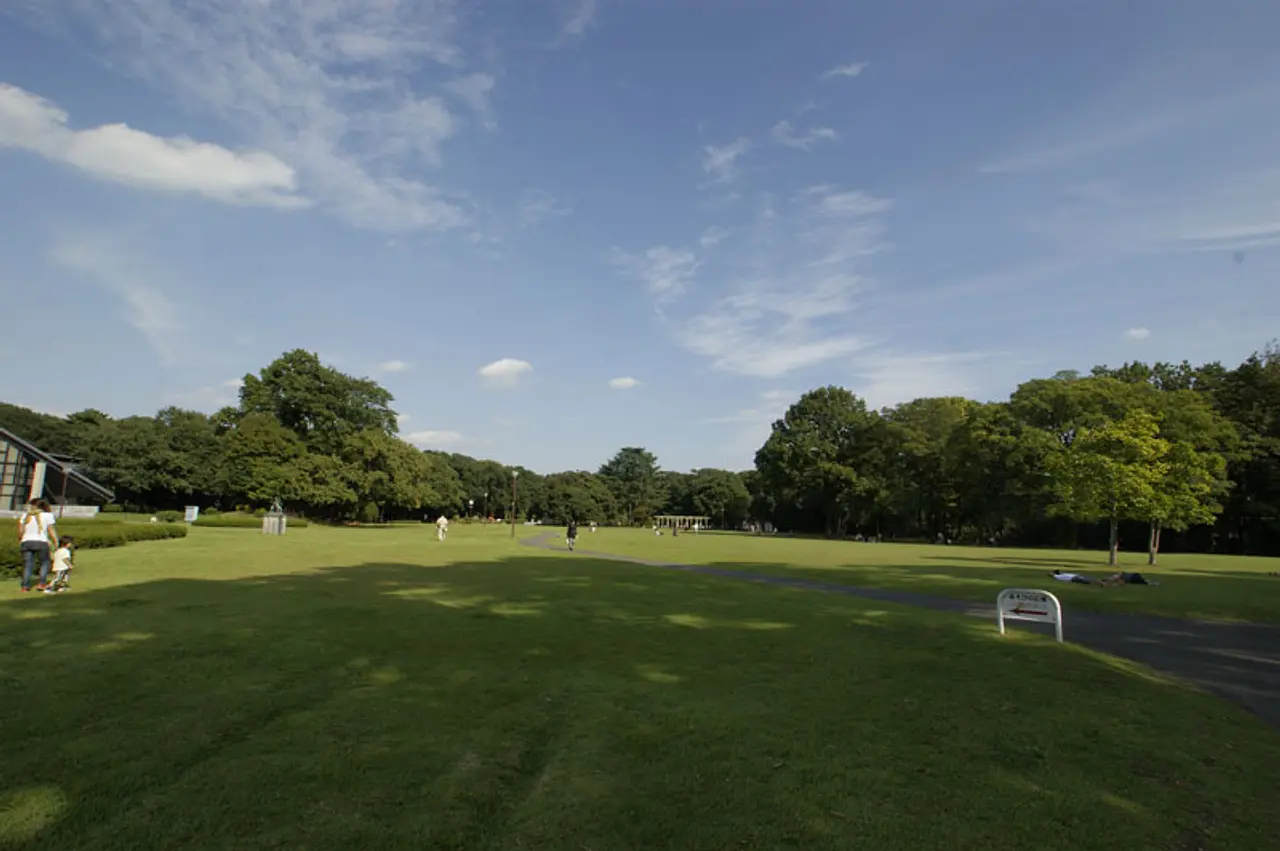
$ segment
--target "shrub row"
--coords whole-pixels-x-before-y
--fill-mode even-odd
[[[197,519],[193,525],[204,527],[239,528],[247,528],[262,529],[262,518],[249,514],[237,513],[216,514],[211,516],[202,513]],[[306,528],[309,524],[305,518],[289,516],[287,523],[288,527],[295,528]]]
[[[83,521],[79,523],[67,522],[58,525],[58,532],[74,537],[77,549],[96,549],[122,546],[130,542],[185,537],[188,530],[184,524],[143,524],[131,525],[115,523],[94,527],[95,521]],[[22,557],[19,544],[15,541],[8,540],[0,543],[0,575],[15,576],[21,571]]]

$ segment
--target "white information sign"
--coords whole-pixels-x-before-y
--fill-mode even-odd
[[[195,522],[198,519],[200,510],[198,506],[185,506],[185,522],[190,524]]]
[[[1063,621],[1061,604],[1054,594],[1042,590],[1030,589],[1008,588],[1001,591],[997,599],[997,617],[1000,633],[1005,635],[1005,620],[1016,620],[1050,623],[1054,624],[1056,641],[1063,643]]]

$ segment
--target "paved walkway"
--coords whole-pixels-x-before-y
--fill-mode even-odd
[[[1066,639],[1091,648],[1138,662],[1153,669],[1184,680],[1236,702],[1273,725],[1280,727],[1280,626],[1182,620],[1161,617],[1072,610],[1064,613]],[[576,555],[691,572],[730,579],[840,594],[979,617],[995,621],[995,605],[909,592],[839,585],[812,580],[677,563],[578,549]],[[565,551],[565,547],[554,542],[559,533],[546,533],[520,542],[541,549]]]

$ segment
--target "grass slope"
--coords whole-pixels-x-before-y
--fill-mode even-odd
[[[458,528],[442,546],[427,529],[303,530],[278,539],[229,530],[193,529],[190,538],[84,553],[73,593],[0,600],[0,754],[0,847],[78,849],[733,849],[1265,849],[1280,829],[1272,795],[1280,783],[1280,735],[1233,706],[1087,651],[1020,632],[1001,641],[988,623],[859,601],[532,551],[488,528]]]
[[[1106,553],[853,542],[730,534],[706,534],[657,537],[645,530],[605,529],[581,536],[581,548],[681,563],[740,569],[786,576],[803,576],[837,584],[892,589],[991,602],[1002,588],[1013,586],[1051,589],[1069,607],[1181,617],[1280,623],[1280,575],[1280,559],[1188,554],[1161,555],[1159,566],[1147,568],[1145,553],[1121,553],[1120,567],[1161,581],[1160,587],[1128,586],[1105,588],[1058,583],[1047,575],[1055,568],[1102,578],[1115,570],[1106,566]]]

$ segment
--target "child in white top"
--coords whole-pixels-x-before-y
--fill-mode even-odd
[[[444,541],[446,537],[449,523],[447,517],[442,514],[437,521],[437,536],[439,541]]]
[[[58,548],[53,555],[53,578],[43,592],[50,594],[70,589],[69,580],[73,566],[74,537],[64,535],[60,540]]]

